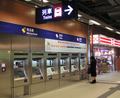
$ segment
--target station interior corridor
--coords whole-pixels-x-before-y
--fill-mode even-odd
[[[28,95],[21,98],[120,98],[120,72],[114,71],[115,72],[108,73],[104,73],[100,75],[97,76],[97,83],[95,84],[90,84],[90,83],[87,79],[82,81],[77,82],[72,84],[67,85],[63,87],[59,87],[55,89],[49,90],[43,92],[30,95]]]

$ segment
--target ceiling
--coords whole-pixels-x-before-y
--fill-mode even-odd
[[[120,31],[120,0],[77,0],[78,2],[78,11],[82,13],[85,13],[83,14],[81,19],[85,19],[84,20],[83,22],[84,22],[86,18],[88,21],[91,16],[93,20],[94,18],[101,21],[102,22],[109,25],[114,28]],[[41,3],[41,0],[27,0],[29,1],[23,0],[16,0],[14,1],[19,1],[25,4],[27,4],[31,6],[38,7],[45,6],[53,4],[65,2],[71,1],[73,0],[47,0],[50,2],[45,3]],[[84,17],[85,14],[86,15],[88,16],[86,17]]]
[[[119,29],[120,29],[120,0],[78,0],[78,6],[79,10],[93,17],[95,17],[100,20],[106,23],[107,24],[111,25],[111,26],[116,28]]]

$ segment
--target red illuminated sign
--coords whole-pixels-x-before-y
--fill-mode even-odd
[[[111,44],[114,45],[115,45],[115,43],[114,39],[111,39]]]
[[[62,17],[62,4],[56,4],[58,5],[54,5],[54,18],[58,17]]]
[[[104,36],[105,35],[100,35],[100,37],[97,37],[97,39],[95,39],[96,37],[96,35],[93,35],[94,38],[93,37],[93,42],[95,45],[95,41],[99,41],[100,39],[100,44],[104,44],[109,45],[116,46],[120,47],[120,40],[118,40]],[[97,36],[98,36],[99,35],[97,35]]]
[[[111,39],[104,37],[100,37],[100,43],[103,43],[111,45]]]
[[[116,46],[120,46],[120,41],[115,41],[114,45]]]

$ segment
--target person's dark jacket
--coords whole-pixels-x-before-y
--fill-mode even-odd
[[[90,65],[91,67],[91,76],[96,76],[96,60],[92,60]]]

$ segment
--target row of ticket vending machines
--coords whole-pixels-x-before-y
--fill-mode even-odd
[[[86,79],[86,54],[80,53],[55,53],[37,52],[14,52],[13,55],[13,73],[14,79],[12,91],[13,97],[27,95],[27,94],[31,94],[51,89],[62,86],[79,81],[83,79]]]

